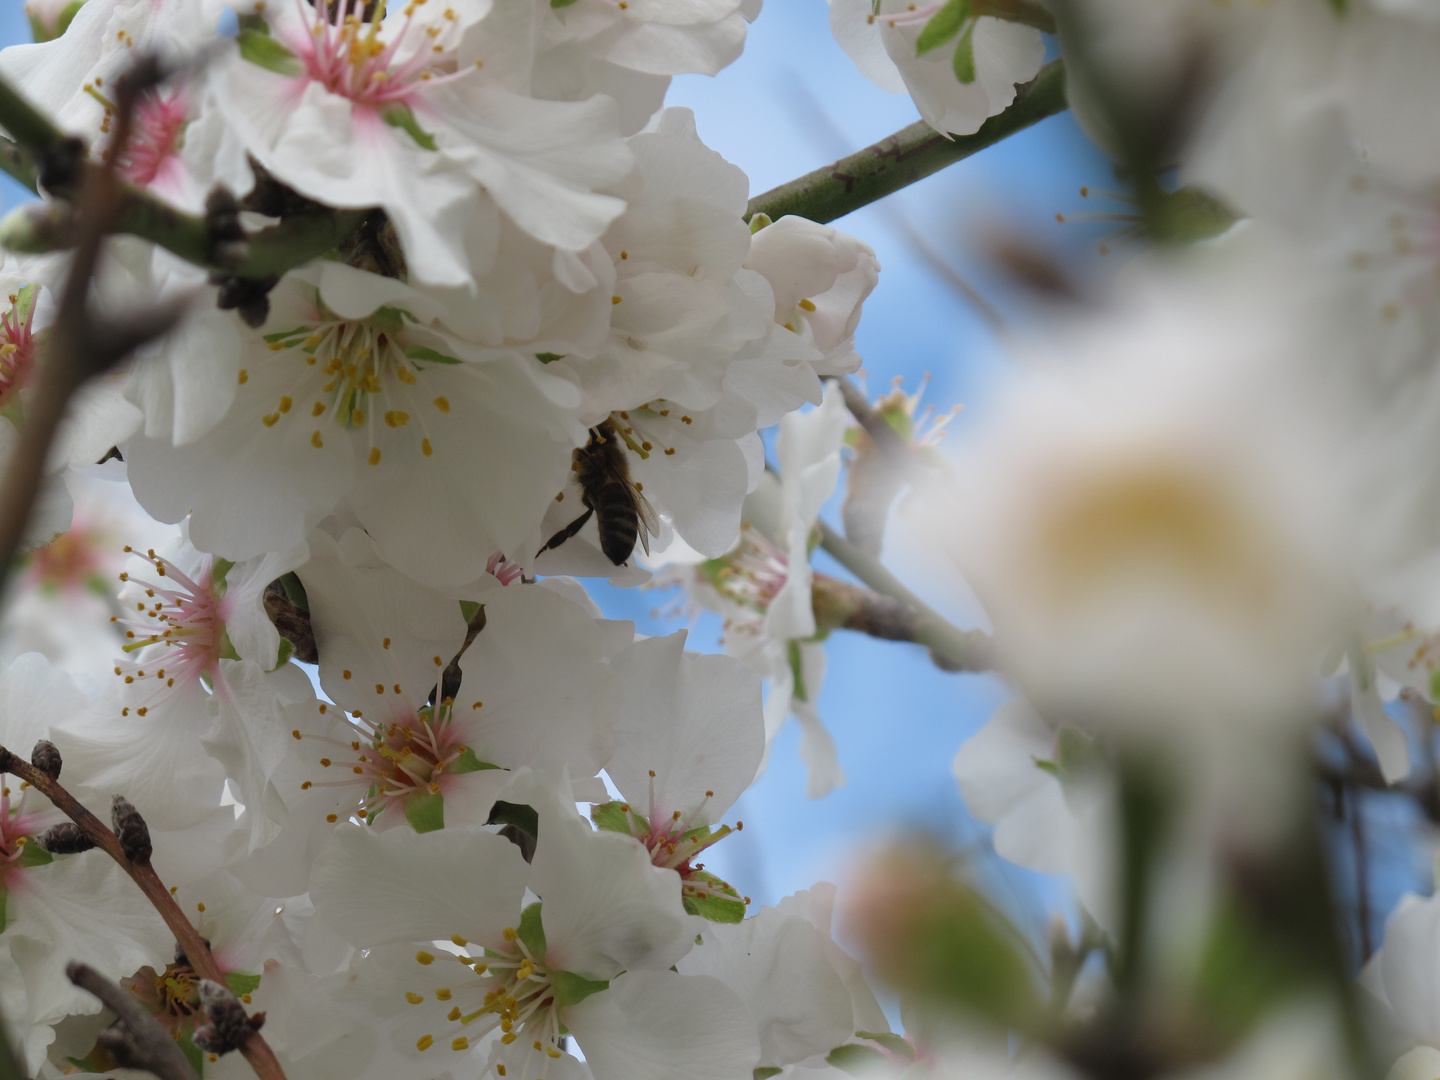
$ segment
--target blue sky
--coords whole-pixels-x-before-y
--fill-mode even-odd
[[[747,827],[715,848],[707,864],[757,901],[771,903],[818,880],[841,880],[860,845],[887,834],[925,832],[984,849],[986,832],[967,815],[950,774],[950,760],[1007,694],[993,678],[940,673],[917,647],[878,642],[839,632],[829,642],[830,674],[818,706],[837,740],[849,784],[821,801],[806,800],[794,724],[778,738],[768,770],[731,813]],[[1080,184],[1103,186],[1110,173],[1067,116],[1057,117],[837,223],[875,248],[883,265],[880,285],[867,304],[857,339],[873,391],[885,390],[896,375],[912,390],[926,372],[933,377],[926,397],[938,410],[981,403],[1002,365],[996,337],[968,304],[905,238],[904,225],[928,237],[932,253],[1002,300],[975,251],[986,230],[1011,228],[1078,251],[1094,245],[1096,233],[1058,227],[1053,215],[1077,209]],[[741,60],[715,78],[692,76],[675,79],[668,101],[694,109],[701,138],[748,172],[755,194],[877,140],[919,118],[909,98],[886,94],[861,77],[829,35],[825,0],[769,0]],[[973,625],[976,613],[961,584],[939,573],[916,538],[896,537],[886,559],[903,579],[962,624]],[[670,633],[680,624],[653,614],[669,599],[662,593],[615,590],[602,585],[594,593],[609,616],[634,619],[644,633]],[[994,880],[1033,927],[1063,892],[1059,883],[1026,873],[997,873]],[[28,29],[18,0],[0,6],[0,45],[28,40]],[[706,619],[692,634],[692,648],[718,650],[716,622]],[[14,186],[0,184],[0,198],[8,211],[19,196]],[[841,572],[820,552],[820,569]],[[838,525],[838,503],[825,512]]]

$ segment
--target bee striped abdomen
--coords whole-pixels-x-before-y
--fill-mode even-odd
[[[626,562],[636,546],[639,530],[639,516],[629,484],[622,480],[610,478],[589,493],[587,501],[595,511],[600,547],[605,556],[617,566]]]

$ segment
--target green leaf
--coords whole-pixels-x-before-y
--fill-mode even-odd
[[[625,808],[626,804],[616,801],[592,805],[591,818],[598,829],[632,835],[631,820],[630,814]],[[648,831],[648,823],[642,823],[642,832]]]
[[[893,1053],[910,1060],[915,1060],[915,1050],[906,1039],[898,1035],[888,1032],[870,1032],[857,1030],[855,1034],[858,1038],[870,1040],[879,1043]]]
[[[836,1068],[855,1076],[863,1075],[879,1067],[885,1066],[888,1062],[884,1055],[874,1048],[858,1044],[845,1044],[833,1049],[826,1057],[827,1062]]]
[[[270,36],[251,29],[240,30],[236,38],[242,58],[263,68],[288,77],[304,75],[304,65],[290,50]]]
[[[239,31],[249,30],[264,36],[270,36],[270,28],[263,15],[251,13],[239,15],[237,21]]]
[[[430,151],[438,150],[434,137],[421,127],[412,110],[404,103],[394,103],[383,109],[380,114],[382,119],[390,126],[399,128],[407,132],[421,148]]]
[[[970,0],[948,0],[945,4],[925,25],[916,40],[917,55],[922,55],[946,43],[958,33],[966,19],[970,17]]]
[[[558,354],[550,352],[544,352],[535,354],[536,359],[543,364],[551,363],[564,358],[565,354]]]
[[[552,9],[559,9],[570,6],[577,1],[575,0],[550,0],[550,5]]]
[[[543,959],[546,952],[546,940],[542,922],[541,903],[536,901],[523,910],[517,932],[520,940],[534,957]]]
[[[282,637],[277,652],[277,659],[272,671],[278,670],[286,665],[292,657],[294,652],[294,644],[287,638]]]
[[[708,872],[698,871],[692,875],[709,885],[712,891],[711,895],[700,895],[682,894],[682,903],[687,913],[720,923],[741,923],[746,915],[746,904],[731,885]],[[714,895],[713,891],[719,891],[722,895]]]
[[[576,1004],[593,994],[608,988],[609,982],[588,979],[573,972],[559,970],[550,972],[551,983],[557,1008]]]
[[[969,85],[975,81],[976,73],[973,43],[974,22],[966,28],[957,45],[953,61],[953,70],[959,82],[964,85]]]
[[[425,792],[405,799],[404,807],[406,819],[419,834],[444,829],[444,813],[443,796],[437,792]]]
[[[424,346],[411,346],[405,349],[405,355],[409,358],[428,362],[452,365],[459,364],[463,361]]]
[[[253,993],[260,985],[262,976],[258,974],[247,974],[234,972],[225,974],[225,981],[231,992],[237,997],[242,997],[247,994]]]
[[[511,825],[532,839],[538,839],[538,813],[528,805],[510,803],[502,800],[495,803],[488,820],[487,824]]]
[[[769,1078],[777,1075],[784,1070],[779,1067],[772,1067],[758,1067],[753,1070],[753,1074],[754,1080],[769,1080]]]
[[[301,610],[309,612],[308,598],[303,584],[293,571],[287,573],[280,578],[281,585],[288,601]]]
[[[479,760],[472,749],[466,747],[458,757],[446,767],[445,771],[451,773],[462,774],[480,771],[499,769],[503,767],[491,763]]]
[[[15,865],[22,868],[37,867],[53,863],[54,857],[51,853],[42,848],[32,838],[25,846]]]
[[[462,600],[459,602],[462,615],[467,624],[472,621],[478,613],[482,605],[477,602]]]

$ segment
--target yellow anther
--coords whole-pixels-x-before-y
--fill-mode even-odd
[[[461,1019],[462,1014],[459,1006],[454,1006],[447,1015],[447,1019],[453,1022]]]
[[[377,447],[372,447],[368,458],[369,464],[373,466],[378,465],[381,459],[381,450]]]
[[[397,427],[402,426],[408,422],[409,418],[409,414],[405,412],[397,410],[391,410],[386,412],[384,418],[387,425],[391,427]]]
[[[451,1000],[452,996],[452,991],[448,988],[440,988],[435,991],[435,996],[438,1001],[444,1001]]]
[[[423,965],[429,965],[433,963],[435,959],[434,955],[426,951],[421,950],[417,952],[415,958],[417,962]]]
[[[323,402],[316,401],[312,407],[312,416],[318,417],[325,412],[325,406]]]
[[[612,295],[611,301],[613,305],[619,305],[622,301],[622,297],[618,295]]]
[[[310,441],[312,446],[316,448],[322,448],[323,444],[320,431],[316,429],[313,433]]]
[[[278,422],[279,416],[279,412],[273,412],[262,417],[262,421],[266,427],[272,427]]]
[[[506,941],[512,943],[518,940],[518,934],[514,927],[507,927],[502,930],[502,935]]]
[[[451,1047],[452,1051],[463,1051],[469,1048],[468,1039],[464,1036],[460,1036],[452,1040]]]
[[[427,457],[432,456],[433,452],[433,448],[428,438],[423,438],[421,446],[423,455]]]
[[[516,1033],[512,1032],[508,1032],[501,1036],[501,1042],[506,1045],[509,1045],[514,1043],[518,1037]]]
[[[405,997],[408,1002],[412,1004],[421,1004],[424,1000],[424,996],[414,992],[408,991],[405,993]]]
[[[248,370],[241,368],[238,373],[238,384],[243,385],[248,381]]]
[[[813,312],[817,310],[816,306],[813,301],[806,299],[802,299],[798,302],[798,306],[802,309],[808,312]]]
[[[448,400],[445,396],[439,396],[434,399],[434,405],[443,413],[448,413],[450,410],[450,404]]]
[[[293,404],[292,399],[288,396],[282,396],[277,407],[279,412],[283,414],[289,412]]]
[[[427,1034],[419,1038],[416,1043],[417,1050],[424,1051],[433,1045],[434,1040],[431,1035]]]

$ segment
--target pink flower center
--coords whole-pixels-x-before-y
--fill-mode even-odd
[[[740,543],[734,552],[720,560],[721,565],[706,572],[717,591],[745,608],[764,613],[786,582],[789,574],[788,558],[774,543],[750,525],[743,524]]]
[[[30,577],[42,589],[52,591],[71,591],[81,588],[95,580],[102,566],[98,548],[99,532],[82,525],[77,525],[47,545],[34,551],[31,557]]]
[[[487,562],[486,572],[497,579],[503,585],[511,585],[523,578],[523,569],[519,564],[511,563],[501,552],[497,552],[491,556]]]
[[[10,310],[0,315],[0,408],[9,405],[29,382],[35,361],[36,349],[33,321],[37,298],[32,298],[22,319],[19,314],[19,296],[10,295]]]
[[[697,824],[713,792],[707,790],[704,800],[687,815],[678,810],[667,813],[656,804],[654,788],[655,773],[651,771],[649,818],[640,818],[628,804],[623,807],[632,835],[646,847],[654,866],[676,870],[682,880],[682,895],[695,900],[715,895],[730,900],[737,899],[728,892],[729,886],[704,874],[704,864],[693,861],[705,850],[733,832],[743,831],[743,822],[737,822],[733,830],[728,824],[713,828],[705,824]]]
[[[135,114],[131,136],[117,164],[122,176],[139,186],[146,187],[153,183],[170,160],[178,153],[188,120],[183,88],[166,95],[149,94],[140,103]]]
[[[6,774],[0,773],[0,889],[9,886],[12,875],[19,873],[22,869],[17,864],[40,824],[38,814],[24,812],[20,805],[24,800],[23,789],[18,804],[12,804],[12,790],[2,781]]]
[[[313,787],[354,786],[361,789],[355,813],[368,818],[393,805],[401,807],[413,797],[439,793],[446,773],[467,751],[452,720],[452,704],[447,700],[437,710],[430,706],[409,710],[389,723],[378,723],[365,719],[359,711],[348,714],[346,719],[358,737],[349,741],[340,738],[303,734],[297,729],[291,733],[295,739],[310,739],[335,748],[317,760],[322,769],[348,774],[334,780],[303,782],[302,789]],[[331,706],[322,703],[320,712],[328,712]]]
[[[443,26],[423,26],[415,21],[414,14],[427,0],[414,0],[404,7],[397,31],[385,41],[379,36],[386,22],[384,3],[376,4],[369,20],[362,19],[363,4],[358,0],[342,0],[332,6],[323,2],[312,6],[304,0],[297,0],[309,25],[309,38],[287,40],[287,44],[304,65],[307,78],[362,107],[381,111],[395,104],[408,104],[419,85],[435,79],[434,55],[445,50],[437,41],[446,27],[455,25],[453,14],[447,11]],[[409,56],[400,60],[400,54],[409,51]]]
[[[144,556],[154,566],[158,581],[146,581],[121,572],[119,579],[143,587],[146,600],[135,602],[136,616],[111,618],[125,627],[126,644],[122,648],[128,654],[153,646],[162,646],[147,661],[118,663],[113,671],[129,685],[148,678],[161,684],[151,701],[164,697],[177,684],[189,687],[208,675],[213,686],[226,642],[222,596],[212,577],[213,563],[208,557],[196,581],[155,555],[153,548]],[[146,710],[143,706],[137,710],[143,716]]]

